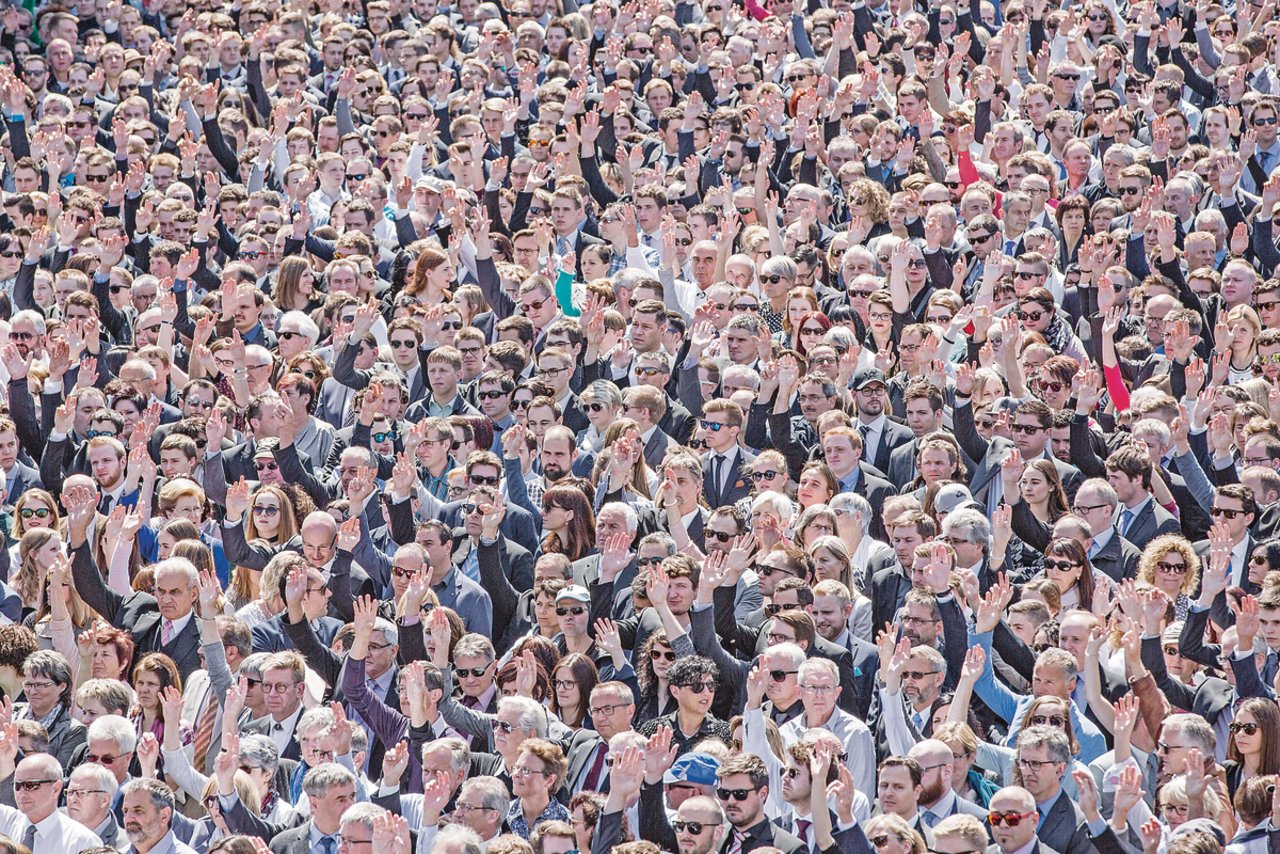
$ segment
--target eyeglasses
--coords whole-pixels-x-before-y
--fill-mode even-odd
[[[260,506],[255,506],[252,508],[252,512],[257,515],[262,515],[270,517],[276,516],[280,513],[280,509],[278,506],[270,505],[264,505]]]
[[[1034,811],[1026,813],[1002,813],[992,812],[988,813],[988,821],[994,827],[998,827],[1004,824],[1011,828],[1017,827],[1022,821],[1038,814]]]
[[[839,686],[811,685],[800,684],[799,687],[802,690],[819,697],[824,697],[830,695],[839,690]]]
[[[91,439],[101,436],[116,438],[118,435],[115,431],[91,429],[86,432],[86,438]]]
[[[625,703],[616,703],[614,704],[605,704],[588,708],[588,712],[594,717],[607,716],[611,715],[616,710],[626,708],[633,704]]]
[[[572,689],[578,685],[577,680],[564,680],[556,679],[553,684],[557,689],[566,690]]]
[[[497,808],[480,805],[474,805],[460,802],[455,805],[455,812],[461,816],[474,811],[496,811]]]
[[[901,674],[903,678],[913,681],[918,681],[941,672],[936,670],[924,671],[904,671]],[[926,620],[922,622],[934,622],[931,620]]]
[[[669,662],[674,662],[677,658],[675,651],[654,649],[650,651],[651,661],[665,660]]]
[[[1254,722],[1233,722],[1228,727],[1233,734],[1241,732],[1250,736],[1255,735],[1261,728],[1259,724]]]
[[[1274,116],[1267,118],[1259,117],[1255,117],[1252,123],[1256,126],[1264,126],[1275,125],[1280,119]]]
[[[275,693],[284,694],[296,687],[294,684],[282,682],[272,683],[263,682],[261,687],[264,693],[268,694]],[[319,588],[310,588],[306,591],[309,593],[316,589],[321,590],[327,590],[326,586]]]
[[[65,793],[67,798],[80,797],[90,795],[97,795],[106,794],[105,790],[96,789],[66,788]]]
[[[1018,766],[1025,769],[1036,770],[1055,764],[1056,760],[1035,760],[1019,758],[1017,760]]]
[[[279,467],[276,461],[272,460],[267,462],[255,461],[255,468],[259,471],[277,471]]]
[[[534,775],[545,775],[550,773],[544,770],[535,769],[523,766],[516,766],[511,769],[511,775],[514,777],[526,777]]]
[[[741,802],[745,801],[749,796],[758,791],[758,787],[751,787],[753,788],[737,789],[717,788],[716,793],[719,800],[723,801],[727,801],[731,799]]]

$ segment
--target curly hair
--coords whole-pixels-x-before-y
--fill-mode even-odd
[[[873,225],[887,223],[889,216],[890,194],[884,186],[868,178],[861,178],[852,183],[846,195],[850,200],[861,195],[866,198],[867,214]]]
[[[1180,586],[1180,592],[1189,596],[1199,587],[1200,559],[1190,541],[1180,535],[1168,534],[1153,539],[1144,549],[1139,560],[1137,574],[1137,580],[1155,587],[1157,565],[1171,552],[1176,551],[1181,555],[1187,568]]]

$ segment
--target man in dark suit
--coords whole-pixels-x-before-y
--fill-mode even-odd
[[[1145,447],[1132,443],[1115,450],[1106,461],[1108,481],[1115,490],[1119,501],[1116,518],[1116,526],[1118,533],[1140,550],[1159,535],[1181,532],[1180,524],[1175,517],[1156,502],[1152,493],[1151,482],[1153,466]]]
[[[271,840],[270,847],[273,854],[337,854],[342,826],[340,820],[345,809],[355,801],[356,783],[354,775],[334,763],[326,763],[309,770],[303,780],[303,788],[312,807],[312,818],[296,826],[269,823],[245,808],[234,789],[234,766],[218,775],[218,789],[219,805],[231,832]]]
[[[846,427],[834,427],[823,436],[821,445],[827,464],[836,476],[840,492],[850,492],[863,496],[874,510],[871,531],[873,538],[887,540],[880,511],[884,501],[898,493],[894,487],[862,459],[863,446],[860,434],[856,430]]]
[[[749,467],[756,457],[741,447],[740,442],[744,414],[740,406],[732,401],[717,399],[705,404],[701,423],[708,450],[702,457],[704,471],[703,494],[712,509],[733,504],[751,494],[752,488]]]
[[[1093,567],[1107,575],[1115,581],[1136,577],[1140,551],[1115,528],[1115,518],[1119,506],[1117,494],[1110,484],[1099,478],[1091,478],[1083,483],[1077,494],[1073,509],[1075,513],[1086,521],[1091,528],[1092,537],[1088,549],[1088,556]]]
[[[1257,517],[1258,507],[1252,491],[1241,484],[1229,484],[1216,487],[1211,511],[1215,522],[1225,522],[1229,533],[1231,545],[1226,587],[1239,587],[1252,596],[1260,592],[1259,585],[1250,580],[1248,566],[1255,543],[1250,528]],[[1209,612],[1211,621],[1223,628],[1234,625],[1234,614],[1226,603],[1225,592],[1219,592],[1215,597]],[[1209,555],[1211,541],[1203,540],[1194,544],[1195,552],[1203,559]]]
[[[916,760],[924,771],[918,802],[921,818],[926,827],[932,828],[945,818],[958,814],[969,815],[979,819],[986,823],[987,811],[977,804],[958,796],[952,786],[954,774],[954,754],[946,743],[936,739],[925,739],[914,745],[908,753],[909,758]]]
[[[94,560],[91,544],[87,540],[88,527],[94,516],[94,496],[86,487],[75,487],[62,495],[69,519],[69,545],[72,550],[72,572],[77,591],[84,602],[115,626],[131,633],[135,642],[135,660],[150,652],[163,652],[174,660],[183,679],[202,666],[199,657],[199,632],[193,609],[198,597],[198,576],[195,566],[183,558],[172,558],[157,565],[155,586],[156,595],[141,591],[131,593],[126,597],[110,589]]]
[[[306,662],[296,650],[272,654],[262,665],[262,684],[267,714],[242,726],[242,734],[256,733],[269,737],[280,751],[281,757],[296,760],[302,759],[298,735],[300,721],[305,711],[302,707]]]
[[[976,429],[970,396],[973,388],[972,378],[963,375],[957,378],[956,400],[953,416],[955,436],[963,452],[977,463],[969,484],[970,494],[991,513],[1003,498],[1003,481],[1000,475],[1002,463],[1012,449],[1016,447],[1026,462],[1041,458],[1051,459],[1057,470],[1069,500],[1073,499],[1084,478],[1078,469],[1055,458],[1048,451],[1049,429],[1052,423],[1052,410],[1041,401],[1031,400],[1020,404],[1013,415],[1011,427],[1015,440],[994,436],[989,441],[981,436]]]
[[[1085,825],[1085,818],[1079,807],[1063,792],[1060,779],[1066,773],[1072,758],[1070,743],[1065,732],[1060,727],[1032,726],[1022,730],[1018,738],[1017,759],[1024,786],[1032,799],[1030,822],[1034,827],[1039,816],[1039,828],[1036,833],[1040,843],[1064,854],[1092,854],[1093,850]]]
[[[626,417],[634,419],[639,425],[644,448],[644,456],[649,466],[655,470],[659,468],[668,448],[674,441],[657,426],[667,410],[667,398],[665,392],[660,389],[649,386],[630,386],[624,390],[624,402],[623,413]]]
[[[764,807],[769,795],[769,774],[762,758],[748,754],[736,754],[720,766],[718,773],[718,789],[731,791],[734,795],[721,801],[730,826],[720,847],[720,854],[735,852],[747,854],[759,848],[773,847],[787,854],[807,854],[809,847],[799,839],[772,822],[765,813]],[[738,793],[746,793],[745,799],[737,800]]]
[[[1009,854],[1026,851],[1030,854],[1060,854],[1057,850],[1050,847],[1043,837],[1037,839],[1037,802],[1031,792],[1021,786],[1005,786],[993,795],[988,806],[992,836],[996,843],[988,847],[986,854]]]
[[[853,386],[858,408],[858,414],[855,426],[864,442],[864,459],[881,472],[890,471],[892,453],[901,446],[912,442],[914,435],[908,427],[890,419],[886,412],[888,405],[887,382],[883,372],[875,368],[867,368],[857,372],[853,379]]]

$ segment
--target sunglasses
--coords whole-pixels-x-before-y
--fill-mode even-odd
[[[765,481],[776,479],[780,474],[780,472],[774,471],[761,471],[751,473],[751,478],[754,482],[759,483]]]
[[[1253,722],[1244,723],[1240,722],[1232,722],[1228,727],[1233,734],[1241,732],[1250,736],[1255,735],[1260,729],[1260,725]]]
[[[903,837],[896,834],[887,834],[875,836],[869,839],[873,846],[878,848],[883,847],[892,839],[900,842],[903,841]]]
[[[763,275],[759,278],[761,283],[765,283],[776,284],[785,280],[783,276],[775,274],[771,275]]]
[[[720,432],[724,428],[730,426],[723,423],[711,422],[705,419],[700,421],[700,424],[703,429],[716,433]]]
[[[1030,425],[1012,424],[1010,427],[1011,432],[1015,434],[1031,435],[1046,428],[1035,425]]]
[[[507,393],[499,390],[492,390],[477,393],[477,398],[484,400],[496,400],[507,396]]]
[[[1045,560],[1044,565],[1046,569],[1067,571],[1078,568],[1078,565],[1070,561],[1061,561]]]
[[[677,833],[689,833],[694,835],[698,835],[702,833],[704,829],[711,826],[700,822],[684,822],[676,820],[671,823],[672,829]]]
[[[496,487],[500,481],[499,476],[484,476],[472,475],[467,478],[473,485],[486,486],[492,486]]]
[[[745,801],[749,796],[758,790],[757,788],[735,789],[717,788],[716,793],[719,800],[723,801],[727,801],[731,799],[741,802]]]
[[[1157,569],[1164,573],[1174,575],[1181,575],[1186,573],[1188,568],[1184,563],[1171,563],[1162,561],[1157,563]]]
[[[1064,718],[1060,715],[1035,715],[1031,717],[1031,724],[1037,726],[1046,725],[1060,728],[1064,726]]]
[[[737,535],[734,533],[729,533],[707,530],[704,532],[706,539],[713,539],[721,543],[730,543]]]
[[[573,606],[571,607],[558,607],[555,609],[556,615],[562,617],[571,615],[574,616],[580,616],[586,612],[586,608],[583,606]]]
[[[1211,511],[1211,515],[1216,518],[1221,517],[1231,520],[1235,519],[1245,511],[1241,510],[1214,507]]]
[[[654,649],[650,651],[650,657],[652,661],[665,660],[669,662],[674,662],[677,658],[675,651],[665,651]]]
[[[675,687],[685,688],[695,694],[710,693],[715,693],[718,684],[714,682],[700,682],[698,683],[686,683]],[[739,798],[741,801],[743,798]]]
[[[29,519],[33,518],[44,519],[52,515],[52,511],[46,508],[35,509],[31,508],[23,508],[20,512],[22,519]]]
[[[998,827],[1004,824],[1011,828],[1017,827],[1022,821],[1038,814],[1034,811],[1026,813],[1000,813],[992,812],[988,814],[988,821],[994,827]]]

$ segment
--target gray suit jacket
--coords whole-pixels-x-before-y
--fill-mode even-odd
[[[1061,793],[1050,809],[1037,835],[1041,843],[1063,854],[1093,854],[1094,849],[1087,832],[1085,818],[1079,807],[1067,797],[1065,793]]]

